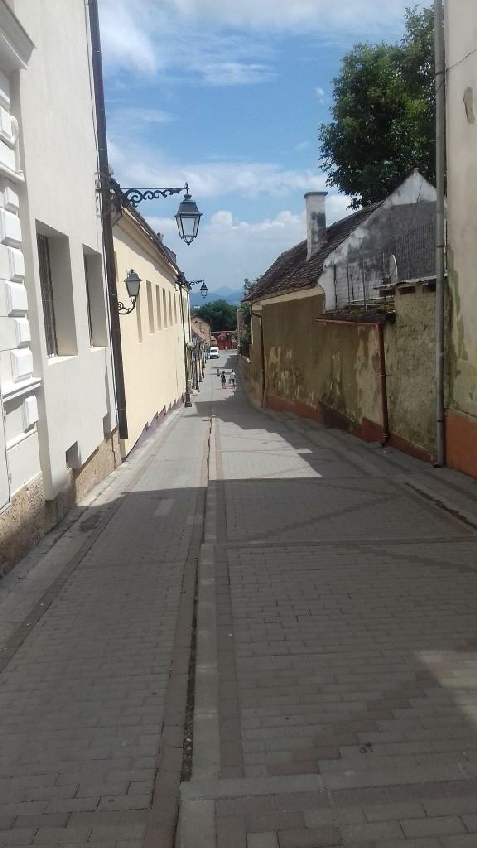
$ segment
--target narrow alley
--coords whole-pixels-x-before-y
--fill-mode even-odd
[[[45,540],[0,582],[0,846],[95,845],[114,848],[247,848],[395,848],[475,848],[477,842],[477,490],[473,480],[293,417],[254,409],[240,389],[222,388],[212,361],[191,409],[175,412],[67,523]],[[222,353],[218,366],[236,370],[236,356]]]

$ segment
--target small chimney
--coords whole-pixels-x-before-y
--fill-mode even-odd
[[[326,238],[326,220],[325,203],[326,191],[320,192],[309,192],[304,195],[306,206],[307,238],[307,260],[319,250]]]

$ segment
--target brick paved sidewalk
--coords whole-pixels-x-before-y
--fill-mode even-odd
[[[192,782],[183,785],[179,845],[197,848],[326,848],[337,845],[365,848],[477,848],[477,537],[475,527],[418,492],[426,489],[435,499],[463,504],[461,512],[477,521],[477,510],[470,482],[389,450],[381,451],[339,433],[251,408],[240,394],[217,392],[213,402],[217,491],[207,518],[216,525],[213,574],[210,555],[199,579],[199,622],[202,593],[207,609],[199,639],[198,684],[213,681],[203,712],[210,719],[207,751],[198,739]],[[213,587],[216,606],[215,617],[209,613]]]
[[[68,535],[57,543],[62,556],[55,558],[55,580],[30,610],[18,582],[9,593],[4,587],[16,580],[13,572],[0,588],[0,614],[11,615],[17,596],[26,619],[4,629],[8,639],[0,654],[0,846],[34,845],[43,846],[95,844],[128,848],[172,846],[180,774],[196,565],[202,525],[207,441],[210,426],[192,411],[154,437],[135,476],[126,490],[117,479],[117,498],[103,510],[96,506],[81,516],[83,529],[99,522],[88,543],[68,562]],[[35,569],[24,578],[35,584]]]

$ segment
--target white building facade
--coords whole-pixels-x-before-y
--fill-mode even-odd
[[[114,433],[116,425],[103,262],[101,221],[96,193],[97,153],[87,4],[80,0],[51,0],[33,3],[29,0],[0,0],[0,390],[2,409],[0,424],[0,570],[59,520],[73,502],[115,467],[117,451]]]

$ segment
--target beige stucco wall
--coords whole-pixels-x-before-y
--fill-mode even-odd
[[[447,76],[447,147],[449,278],[453,315],[452,332],[450,408],[472,417],[477,425],[477,173],[477,54],[477,7],[475,0],[446,0],[446,64],[449,69]]]
[[[131,216],[125,210],[122,217],[114,229],[114,240],[117,269],[118,298],[127,306],[129,301],[124,281],[130,269],[135,269],[142,282],[136,309],[131,314],[121,316],[121,341],[125,380],[128,429],[128,439],[121,443],[122,454],[126,456],[146,429],[161,415],[167,413],[182,396],[185,390],[184,337],[178,288],[174,283],[178,271],[161,254]],[[186,330],[188,336],[189,306],[188,298],[185,294],[183,299]]]

